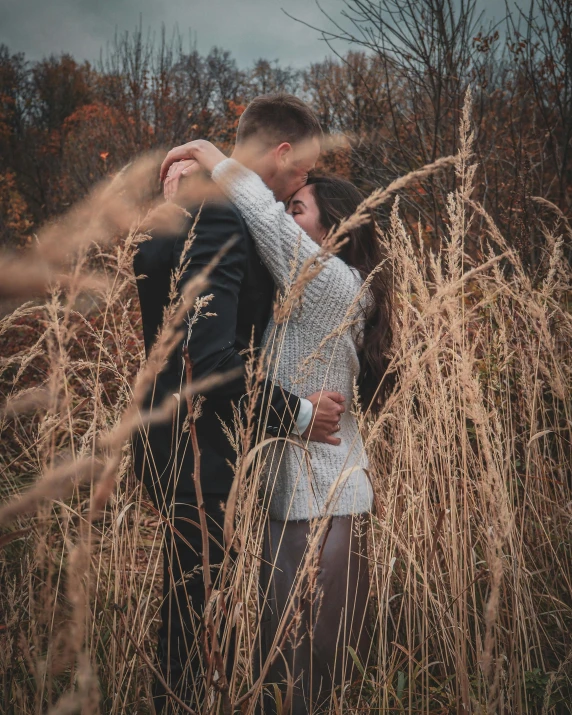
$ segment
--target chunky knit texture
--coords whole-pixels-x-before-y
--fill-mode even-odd
[[[294,434],[289,438],[297,444],[282,441],[272,445],[266,454],[269,483],[269,512],[272,519],[297,520],[327,515],[341,516],[365,512],[371,509],[373,494],[366,472],[367,460],[355,417],[351,412],[354,382],[358,376],[359,364],[355,341],[360,329],[360,291],[362,281],[357,272],[334,255],[324,261],[323,269],[304,289],[301,306],[293,311],[287,322],[278,327],[272,318],[264,335],[264,344],[272,360],[269,371],[272,378],[286,389],[304,397],[320,390],[337,391],[346,397],[346,411],[341,418],[340,446],[305,441]],[[284,295],[304,262],[318,254],[319,248],[286,211],[284,204],[277,201],[258,175],[230,158],[216,165],[212,177],[243,215],[262,259],[271,273],[280,292]]]

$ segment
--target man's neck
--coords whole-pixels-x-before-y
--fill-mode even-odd
[[[255,144],[235,145],[231,157],[258,175],[266,185],[269,188],[274,192],[274,177],[271,158],[268,152],[260,151],[260,144],[254,143]]]
[[[264,165],[263,157],[259,150],[255,152],[255,147],[249,144],[245,145],[235,145],[231,157],[259,175],[264,179],[264,173],[263,169]]]

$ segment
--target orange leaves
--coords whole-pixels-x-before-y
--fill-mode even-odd
[[[6,238],[3,234],[15,236],[21,244],[27,240],[26,234],[32,226],[32,222],[29,213],[27,204],[19,192],[16,183],[14,173],[8,172],[5,174],[0,174],[0,223],[2,227],[0,230],[0,240]]]
[[[246,109],[245,105],[237,103],[232,100],[228,100],[228,108],[230,112],[234,114],[238,119]]]
[[[234,119],[230,124],[232,129],[236,129],[238,126],[239,120],[246,107],[245,105],[237,103],[232,100],[228,100],[227,105],[229,112]]]
[[[63,125],[63,129],[65,133],[72,131],[76,128],[95,122],[99,124],[103,121],[110,126],[115,127],[119,124],[119,119],[115,111],[109,107],[101,103],[92,103],[80,107],[64,120]]]

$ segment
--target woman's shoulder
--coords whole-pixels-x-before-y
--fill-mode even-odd
[[[348,266],[357,287],[360,288],[364,282],[360,272],[358,269],[352,266]]]
[[[332,256],[326,259],[323,269],[322,280],[310,282],[305,289],[306,301],[303,300],[307,308],[304,315],[312,317],[313,321],[323,321],[324,325],[336,324],[339,320],[355,307],[359,311],[362,302],[360,296],[362,292],[363,280],[358,270],[350,266],[337,256]]]
[[[349,295],[354,296],[358,294],[363,284],[363,279],[358,269],[349,265],[343,260],[336,255],[326,259],[325,266],[331,270],[333,287],[347,296]]]

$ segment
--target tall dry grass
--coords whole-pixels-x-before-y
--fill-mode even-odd
[[[370,525],[371,617],[377,632],[367,663],[348,652],[356,673],[332,698],[330,712],[427,713],[569,713],[572,668],[571,427],[570,407],[572,327],[570,308],[571,272],[561,256],[572,230],[564,217],[545,205],[546,271],[532,277],[482,208],[471,200],[475,168],[471,162],[470,102],[466,102],[455,166],[457,185],[445,208],[448,229],[437,254],[423,254],[421,237],[409,235],[399,217],[399,200],[395,199],[388,229],[380,233],[392,264],[397,305],[392,368],[398,374],[397,386],[376,419],[357,407],[375,492],[375,514]],[[13,301],[2,320],[0,334],[22,349],[2,357],[2,489],[1,706],[6,713],[149,713],[154,641],[160,604],[162,524],[132,473],[128,436],[149,417],[140,412],[141,396],[179,338],[179,323],[207,276],[174,300],[151,360],[145,364],[131,262],[154,207],[149,179],[156,164],[152,158],[128,168],[61,223],[39,235],[37,247],[27,257],[2,259],[3,294]],[[261,429],[247,410],[247,422],[230,435],[237,449],[236,478],[226,511],[225,536],[229,548],[207,617],[216,637],[189,645],[205,655],[206,678],[193,711],[251,712],[262,685],[251,668],[259,627],[256,587],[264,515],[261,505],[263,439],[250,451],[250,437]],[[277,310],[280,320],[269,358],[279,360],[283,325],[316,265],[304,267]],[[310,550],[295,588],[300,597],[312,598],[319,540],[328,526],[324,521],[315,523]],[[216,670],[216,659],[227,653],[229,632],[216,633],[223,607],[231,616],[239,658],[229,681]],[[295,598],[275,644],[295,634],[299,618]],[[260,388],[261,365],[252,359],[247,364],[253,392]],[[469,235],[481,243],[480,257],[469,257],[465,250]],[[286,712],[292,683],[284,692],[268,686]],[[371,208],[394,195],[380,190],[365,203]],[[325,248],[334,252],[338,235]],[[408,190],[405,180],[393,188]]]

